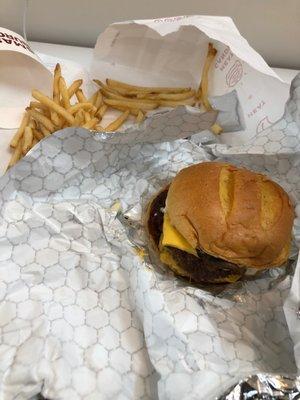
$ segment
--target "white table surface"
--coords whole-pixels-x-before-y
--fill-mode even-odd
[[[49,56],[56,57],[59,59],[69,60],[76,63],[80,64],[83,68],[88,69],[91,63],[93,54],[93,49],[80,47],[46,43],[34,42],[29,42],[33,50],[38,53],[42,53]],[[11,156],[9,149],[9,143],[15,131],[9,130],[1,130],[0,137],[0,177],[5,171],[8,163]],[[299,71],[287,69],[274,68],[277,74],[284,80],[290,82],[296,75]]]

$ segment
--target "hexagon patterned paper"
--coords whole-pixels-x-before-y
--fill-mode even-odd
[[[234,148],[218,145],[202,148],[185,139],[162,143],[126,143],[126,136],[119,145],[115,137],[106,135],[94,136],[83,129],[66,129],[41,142],[25,158],[0,179],[1,201],[0,246],[0,398],[24,400],[40,392],[47,398],[64,400],[149,399],[213,399],[246,375],[258,372],[296,373],[293,346],[283,313],[283,303],[289,293],[292,277],[288,275],[276,280],[275,271],[256,281],[234,285],[221,295],[213,295],[202,289],[186,285],[151,265],[139,255],[131,242],[144,246],[144,237],[139,235],[144,202],[180,169],[189,164],[221,157],[269,173],[289,191],[297,202],[300,198],[299,154],[300,76],[293,81],[291,97],[284,118],[273,127],[262,133],[249,146]]]

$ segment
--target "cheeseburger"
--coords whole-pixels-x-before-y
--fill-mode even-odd
[[[207,282],[214,283],[235,282],[243,276],[247,269],[257,270],[281,266],[288,260],[294,214],[293,207],[287,193],[277,184],[263,175],[225,163],[213,162],[204,162],[181,170],[167,187],[157,194],[148,206],[147,219],[147,228],[152,244],[159,255],[161,262],[170,268],[177,274],[195,282]]]

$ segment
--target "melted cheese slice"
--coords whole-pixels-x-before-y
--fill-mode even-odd
[[[168,249],[164,249],[165,246],[174,247],[194,255],[197,256],[197,252],[176,229],[171,225],[169,217],[166,212],[164,215],[163,227],[163,231],[160,244],[160,260],[164,263],[170,266],[173,271],[178,274],[184,276],[189,277],[188,272],[185,272],[184,269],[177,265],[176,261],[173,259],[172,254],[168,252]],[[210,282],[215,283],[222,283],[227,282],[232,283],[237,281],[241,276],[241,274],[234,274],[221,278],[216,277]]]
[[[167,213],[164,214],[163,228],[163,232],[161,242],[161,246],[167,246],[174,247],[194,255],[197,256],[197,252],[196,251],[179,232],[171,225],[169,217]]]

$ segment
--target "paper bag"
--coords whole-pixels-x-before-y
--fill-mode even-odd
[[[220,140],[229,144],[238,144],[245,143],[257,133],[264,129],[281,117],[288,94],[288,84],[283,82],[241,35],[230,17],[204,16],[181,16],[177,17],[148,20],[130,21],[112,24],[99,36],[95,47],[91,73],[92,77],[104,80],[108,77],[139,85],[186,86],[198,87],[207,51],[208,42],[212,42],[218,51],[209,79],[209,95],[214,96],[223,95],[235,89],[243,109],[245,128],[235,133],[222,133]]]
[[[50,93],[51,83],[51,73],[41,62],[38,56],[32,50],[27,42],[18,34],[7,29],[0,27],[0,117],[0,128],[10,129],[17,128],[19,124],[26,106],[28,106],[31,98],[31,89],[36,88],[46,93]]]

